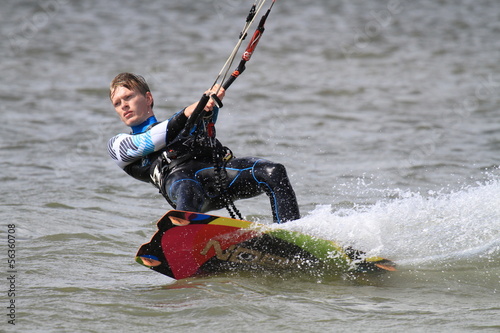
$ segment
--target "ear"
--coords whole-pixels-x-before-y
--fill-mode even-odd
[[[151,93],[151,91],[150,93],[149,91],[145,93],[145,95],[148,105],[152,107],[153,103],[153,97]]]

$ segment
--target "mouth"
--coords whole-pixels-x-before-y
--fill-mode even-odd
[[[123,117],[126,119],[128,119],[132,117],[133,116],[133,112],[131,111],[126,111],[125,113],[124,111]]]

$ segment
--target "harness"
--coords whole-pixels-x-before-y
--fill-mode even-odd
[[[150,177],[152,182],[171,205],[175,206],[167,194],[167,190],[164,185],[164,181],[174,169],[181,166],[191,160],[202,159],[213,162],[214,170],[214,175],[215,187],[220,196],[223,200],[225,207],[233,218],[237,217],[242,218],[232,199],[227,193],[227,174],[225,170],[227,162],[233,158],[232,152],[229,148],[224,146],[215,137],[215,129],[213,119],[213,114],[210,114],[199,122],[197,126],[185,136],[186,131],[182,131],[172,142],[167,145],[153,163],[150,169]]]

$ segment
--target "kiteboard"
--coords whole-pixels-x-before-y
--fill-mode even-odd
[[[148,243],[142,245],[137,252],[136,261],[149,268],[177,280],[186,278],[234,272],[267,272],[274,273],[287,272],[298,273],[319,272],[324,275],[339,275],[345,273],[379,273],[396,270],[394,262],[381,257],[368,257],[361,251],[354,250],[349,247],[343,247],[330,240],[322,239],[298,232],[247,221],[199,213],[171,210],[157,222],[158,230]]]

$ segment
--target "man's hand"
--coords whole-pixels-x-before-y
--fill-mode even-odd
[[[218,84],[216,84],[210,89],[204,92],[210,96],[214,94],[221,100],[224,98],[225,94],[225,89]],[[189,118],[198,105],[198,102],[196,102],[187,107],[184,111],[185,116]],[[215,105],[215,101],[211,98],[207,103],[204,109],[204,111],[208,112],[212,111]]]

